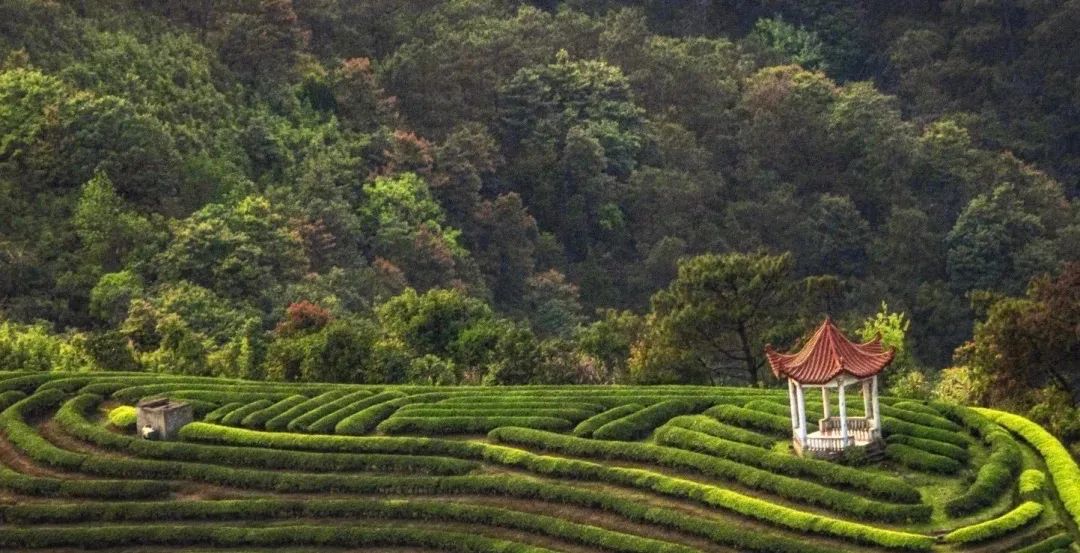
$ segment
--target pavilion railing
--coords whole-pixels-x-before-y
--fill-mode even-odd
[[[848,437],[856,441],[865,442],[872,441],[871,420],[865,417],[847,417],[847,424]],[[839,417],[831,417],[819,420],[819,430],[821,434],[835,434],[835,437],[831,436],[820,439],[833,439],[837,440],[836,447],[842,447],[840,440],[841,422]]]

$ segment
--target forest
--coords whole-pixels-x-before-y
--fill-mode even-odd
[[[278,381],[424,384],[690,384],[779,386],[765,365],[764,347],[790,350],[827,315],[864,340],[879,333],[898,352],[886,386],[889,395],[997,406],[1024,413],[1067,441],[1080,440],[1080,77],[1080,2],[1041,2],[775,0],[629,1],[394,0],[60,1],[0,1],[0,370],[137,371]]]

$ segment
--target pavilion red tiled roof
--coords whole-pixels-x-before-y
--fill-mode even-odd
[[[844,373],[860,379],[876,375],[892,362],[896,350],[883,348],[879,334],[874,340],[861,344],[853,343],[841,333],[828,317],[798,353],[790,354],[782,354],[775,351],[770,344],[766,346],[766,356],[774,374],[778,378],[785,376],[803,384],[823,384]]]

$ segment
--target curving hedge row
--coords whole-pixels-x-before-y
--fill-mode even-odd
[[[771,414],[733,405],[718,405],[706,410],[703,414],[714,418],[720,421],[742,427],[744,426],[779,436],[789,435],[792,431],[790,417]]]
[[[629,553],[695,553],[696,549],[682,545],[574,522],[551,516],[496,507],[454,502],[423,500],[373,500],[369,499],[305,500],[255,499],[244,500],[143,503],[126,503],[107,505],[34,506],[3,509],[2,515],[6,521],[23,524],[47,524],[89,522],[175,521],[237,519],[248,520],[321,518],[352,518],[446,522],[496,527],[534,533],[566,540],[578,544],[601,547],[607,550]]]
[[[1,393],[0,394],[0,410],[6,409],[17,402],[25,398],[27,396],[24,392],[17,390],[11,390]]]
[[[955,405],[935,404],[940,410],[972,431],[990,448],[990,453],[983,465],[979,467],[974,481],[964,493],[947,501],[944,506],[946,513],[953,517],[960,517],[992,504],[1011,487],[1022,464],[1022,458],[1020,449],[1013,437],[999,426],[975,410]]]
[[[395,415],[380,423],[375,429],[382,434],[410,434],[431,435],[482,434],[503,426],[513,426],[558,432],[567,431],[574,425],[570,421],[562,418],[539,416],[458,416],[436,417],[418,417]]]
[[[602,440],[621,440],[625,441],[641,439],[672,418],[682,415],[697,413],[713,404],[711,400],[698,400],[676,399],[654,404],[602,425],[594,431],[592,437]]]
[[[758,433],[720,422],[704,415],[689,415],[673,418],[664,425],[666,426],[683,428],[711,436],[760,448],[770,448],[776,443],[775,439]]]
[[[222,405],[206,414],[204,420],[211,423],[219,423],[223,417],[237,409],[242,407],[246,404],[243,402],[230,402]]]
[[[308,397],[301,395],[293,395],[279,401],[269,406],[249,414],[240,421],[241,425],[247,428],[260,429],[264,427],[267,421],[291,408],[310,400]]]
[[[916,412],[939,417],[943,416],[942,412],[929,405],[910,400],[904,400],[892,404],[892,407],[899,409],[903,409],[907,411]]]
[[[323,417],[372,395],[369,391],[356,391],[348,394],[318,406],[298,416],[287,424],[288,431],[300,431],[304,432],[308,431],[308,426]]]
[[[916,470],[946,474],[953,474],[960,471],[962,464],[954,459],[946,456],[934,454],[924,450],[899,443],[889,443],[884,450],[887,458],[900,464]]]
[[[66,479],[31,476],[17,472],[0,463],[0,487],[22,495],[33,496],[118,500],[151,499],[163,497],[170,493],[170,486],[164,482],[148,480],[132,480]]]
[[[880,405],[880,411],[884,419],[888,417],[906,422],[953,432],[958,432],[962,430],[961,426],[938,414],[931,414],[923,412],[907,410],[899,407],[899,402],[896,406]]]
[[[441,408],[430,406],[426,404],[414,404],[402,407],[395,413],[394,417],[422,417],[427,418],[450,417],[547,417],[565,419],[572,422],[582,421],[594,415],[594,412],[577,409],[554,407],[539,408],[535,407],[522,407],[488,408],[483,407],[469,408]]]
[[[658,444],[666,445],[699,452],[768,470],[775,473],[798,477],[812,477],[823,483],[849,488],[878,499],[903,503],[921,503],[921,497],[918,490],[898,478],[879,475],[855,468],[820,460],[805,458],[774,452],[712,436],[691,430],[674,426],[668,426],[658,430],[655,436]]]
[[[918,438],[903,434],[895,434],[887,437],[886,442],[890,444],[900,444],[921,450],[930,453],[943,456],[948,457],[960,463],[965,463],[970,459],[970,455],[967,449],[961,448],[951,444],[928,439]]]
[[[1069,547],[1073,542],[1072,536],[1066,532],[1062,532],[1031,545],[1014,551],[1011,553],[1054,553],[1058,551],[1067,552]]]
[[[663,475],[647,470],[611,467],[591,462],[542,456],[520,450],[471,442],[417,438],[326,436],[261,432],[193,422],[180,430],[184,439],[238,445],[322,451],[378,451],[390,453],[429,453],[465,456],[490,463],[515,467],[539,474],[568,478],[590,479],[697,502],[715,508],[736,513],[792,530],[842,538],[892,549],[929,550],[935,540],[930,536],[886,529],[810,513],[714,486]],[[485,476],[442,477],[439,490],[444,494],[454,486],[479,486],[482,481],[490,486],[495,480]],[[467,492],[454,488],[462,493],[495,493],[509,495],[511,488],[499,487],[490,490],[473,487]],[[528,486],[530,491],[549,489],[555,485],[527,480],[513,486]],[[744,532],[741,528],[731,539],[744,538],[748,540],[769,538],[768,534]],[[689,518],[685,513],[656,508],[674,523]],[[413,493],[420,493],[428,479],[410,478]],[[628,507],[647,508],[639,503],[630,502]],[[568,488],[577,494],[585,490]]]
[[[961,448],[967,448],[971,440],[966,435],[959,432],[903,421],[894,418],[882,417],[882,430],[884,436],[903,434],[918,438],[948,443]]]
[[[894,504],[873,500],[811,482],[778,474],[724,458],[674,448],[641,443],[591,440],[517,427],[502,427],[489,432],[489,439],[497,442],[528,446],[566,455],[645,462],[681,470],[689,470],[713,477],[734,481],[745,487],[765,491],[788,499],[824,507],[834,511],[872,520],[887,521],[928,521],[932,510],[929,505]],[[666,435],[689,431],[672,427],[665,430]]]
[[[54,528],[47,532],[33,529],[0,529],[0,547],[25,549],[92,546],[99,548],[116,547],[138,544],[145,546],[196,546],[229,547],[245,546],[272,547],[306,545],[349,547],[380,546],[404,546],[434,548],[440,550],[467,553],[555,553],[545,548],[477,535],[438,530],[394,527],[293,525],[264,528],[254,528],[198,525],[188,526],[155,525],[80,527]]]
[[[645,408],[641,405],[636,403],[631,403],[602,411],[580,422],[573,430],[572,434],[576,436],[584,438],[591,437],[595,430],[603,426],[608,423],[621,418]]]
[[[308,424],[307,431],[321,434],[332,433],[339,422],[344,419],[369,407],[390,401],[407,397],[404,393],[397,391],[387,391],[372,396],[359,399],[329,413]]]
[[[942,538],[945,543],[964,544],[984,541],[1000,537],[1028,524],[1040,516],[1043,510],[1042,504],[1034,501],[1027,501],[1002,516],[987,521],[957,529],[947,534]]]
[[[347,392],[342,390],[334,390],[324,393],[291,407],[266,421],[265,428],[271,431],[284,431],[290,422],[308,412],[322,406],[346,396]]]
[[[1045,460],[1049,474],[1063,504],[1078,526],[1080,526],[1080,468],[1064,446],[1050,433],[1037,424],[1021,416],[989,409],[976,408],[976,410],[1011,431],[1016,433],[1038,450]]]
[[[220,423],[229,426],[240,426],[242,421],[249,415],[271,406],[275,403],[269,399],[264,399],[251,402],[244,405],[233,410],[221,417]]]
[[[1037,469],[1026,469],[1020,475],[1018,485],[1018,491],[1022,499],[1030,501],[1039,500],[1045,487],[1046,477],[1045,473]]]
[[[455,458],[412,455],[352,454],[326,454],[270,449],[214,446],[173,442],[150,441],[113,433],[87,420],[86,416],[101,400],[100,396],[83,394],[65,403],[57,413],[55,419],[62,428],[73,435],[102,447],[118,450],[137,457],[248,468],[305,470],[315,472],[357,471],[394,472],[409,474],[432,474],[443,475],[464,474],[478,468],[478,463]],[[177,477],[199,469],[194,465],[178,466],[174,465],[152,464],[146,467]],[[140,459],[125,460],[134,468]]]
[[[420,395],[403,397],[370,406],[339,421],[334,428],[334,434],[360,435],[372,432],[379,424],[392,415],[401,407],[414,403],[425,403],[445,398],[449,394],[443,393],[428,393]]]
[[[134,429],[137,423],[137,413],[135,407],[125,405],[116,407],[109,411],[107,418],[110,424],[114,427],[121,430],[130,431]]]

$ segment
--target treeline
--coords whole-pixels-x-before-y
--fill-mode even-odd
[[[1075,60],[1064,46],[1076,6],[915,3],[875,6],[822,0],[778,3],[569,1],[524,3],[498,0],[330,2],[291,1],[51,3],[17,0],[0,6],[0,318],[0,357],[8,367],[109,368],[282,379],[366,382],[760,382],[764,343],[788,347],[825,313],[866,332],[891,329],[909,368],[946,366],[996,299],[1021,296],[1034,276],[1059,273],[1080,245],[1077,207]],[[1074,363],[1062,375],[1039,377],[1033,384],[1045,396],[1077,397]],[[973,371],[995,371],[979,355],[959,359]],[[935,375],[916,373],[907,384],[929,388]]]

